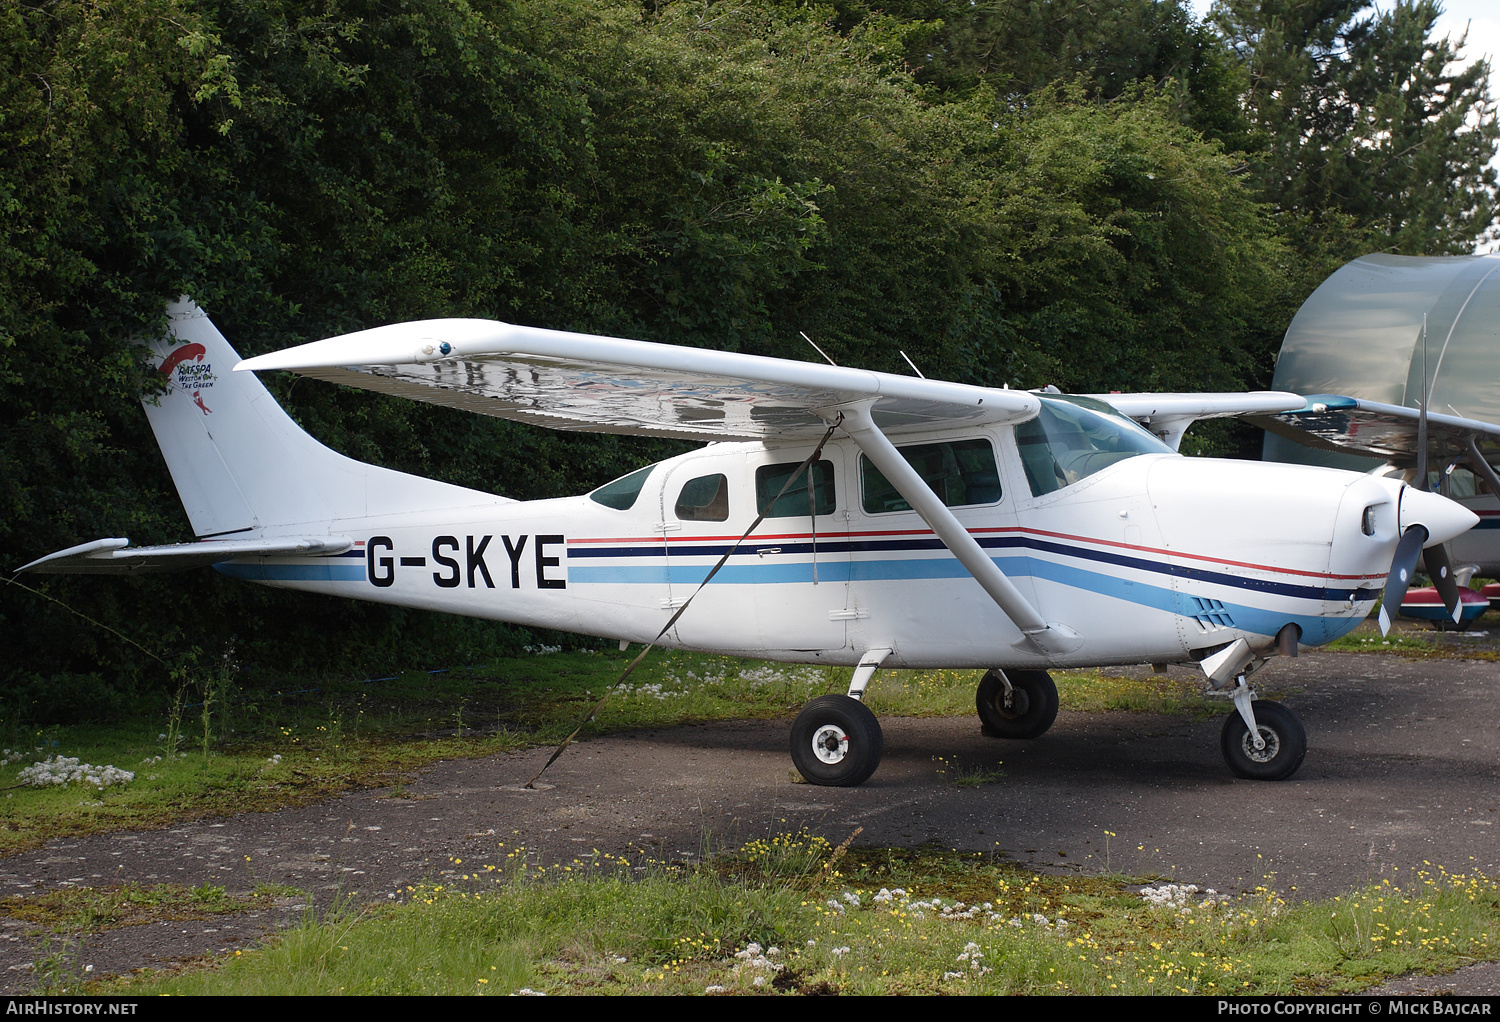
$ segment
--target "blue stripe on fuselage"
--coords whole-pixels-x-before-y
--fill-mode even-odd
[[[1239,575],[1107,550],[1098,550],[1031,536],[975,537],[981,547],[993,550],[1034,550],[1267,594],[1317,601],[1338,601],[1373,599],[1359,588],[1292,583]],[[827,576],[830,581],[846,578],[963,577],[967,574],[952,557],[935,559],[951,563],[949,568],[932,567],[932,559],[853,561],[852,576]],[[829,556],[856,552],[945,551],[944,543],[934,537],[886,540],[818,541],[816,553]],[[569,546],[569,560],[622,557],[661,557],[662,546],[595,547]],[[814,554],[812,542],[765,541],[740,543],[737,556],[750,557],[776,543],[777,558]],[[689,544],[675,541],[665,544],[668,560],[689,557],[719,557],[732,548],[724,543]],[[831,560],[829,571],[836,570],[839,562]],[[890,568],[894,565],[913,565],[910,569]],[[872,569],[860,569],[861,564],[880,566]],[[819,578],[823,578],[824,565],[820,562]],[[720,577],[735,566],[727,564]],[[867,571],[892,572],[872,575]]]
[[[1010,578],[1033,577],[1170,613],[1179,613],[1179,594],[1168,588],[1125,579],[1037,557],[1022,555],[992,558]],[[902,579],[967,579],[970,575],[955,558],[918,558],[872,561],[834,561],[818,563],[819,582],[882,581]],[[1271,636],[1287,623],[1298,623],[1308,644],[1328,642],[1356,627],[1363,614],[1340,619],[1275,610],[1227,601],[1223,607],[1242,630]],[[726,565],[714,578],[715,583],[736,584],[812,583],[811,562],[761,564]],[[569,579],[572,584],[667,584],[668,576],[665,566],[570,566]],[[711,565],[672,564],[670,580],[673,585],[692,586],[702,583]],[[1356,603],[1371,603],[1379,593],[1364,590],[1356,595]]]
[[[364,582],[366,578],[365,564],[354,565],[330,563],[310,563],[288,564],[219,562],[213,565],[214,570],[233,578],[255,581],[287,581]]]

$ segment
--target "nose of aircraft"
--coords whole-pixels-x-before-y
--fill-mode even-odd
[[[1429,546],[1436,543],[1445,543],[1470,529],[1479,521],[1478,516],[1456,502],[1437,494],[1417,490],[1407,485],[1403,490],[1400,503],[1400,525],[1402,532],[1412,525],[1422,525],[1429,535],[1423,546]]]

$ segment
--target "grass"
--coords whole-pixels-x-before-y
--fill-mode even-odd
[[[331,679],[289,679],[248,690],[227,690],[208,707],[178,705],[156,718],[101,726],[30,728],[0,721],[0,856],[35,847],[51,838],[163,826],[180,820],[297,806],[359,786],[401,786],[417,769],[439,760],[492,754],[560,741],[619,675],[630,654],[581,650],[498,660],[487,667],[434,673],[410,672],[376,683]],[[584,736],[699,721],[792,717],[810,697],[847,688],[848,669],[774,664],[671,651],[655,652],[584,728]],[[1223,707],[1205,701],[1189,681],[1164,675],[1135,680],[1093,671],[1056,674],[1063,706],[1082,711],[1122,710],[1219,715]],[[970,715],[980,672],[959,670],[881,672],[866,698],[876,713],[901,716]],[[40,788],[17,784],[22,768],[56,755],[135,772],[129,784],[99,788],[77,784]],[[976,774],[954,783],[987,784],[996,777]]]
[[[0,919],[17,920],[41,930],[61,934],[91,932],[166,920],[200,920],[227,914],[235,914],[277,898],[301,893],[285,887],[265,885],[249,893],[233,894],[221,886],[205,884],[192,889],[170,884],[144,885],[127,883],[104,888],[69,887],[52,890],[36,896],[0,899]]]
[[[1421,633],[1394,631],[1383,638],[1377,631],[1361,629],[1341,637],[1328,644],[1327,649],[1358,652],[1399,653],[1423,655],[1430,654],[1438,650],[1431,636]]]
[[[1142,898],[1140,878],[1040,876],[983,856],[934,848],[841,850],[805,833],[772,837],[695,866],[640,862],[600,855],[547,867],[514,848],[444,884],[413,885],[404,904],[346,908],[320,921],[311,917],[264,949],[234,953],[206,970],[88,985],[88,991],[132,994],[698,994],[709,993],[976,994],[1207,994],[1332,993],[1362,990],[1391,975],[1446,970],[1499,955],[1500,885],[1486,877],[1430,869],[1381,881],[1343,898],[1289,905],[1265,886],[1230,897],[1183,890],[1156,906]]]
[[[940,778],[955,787],[977,787],[994,783],[1004,778],[1006,774],[999,763],[992,765],[966,765],[943,756],[933,756],[935,771]]]

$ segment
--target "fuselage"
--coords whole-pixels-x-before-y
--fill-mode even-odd
[[[689,596],[695,602],[661,641],[664,645],[785,661],[854,665],[867,649],[891,648],[885,667],[1061,667],[1193,660],[1240,637],[1264,651],[1286,624],[1297,624],[1303,644],[1322,644],[1346,632],[1369,612],[1383,584],[1399,534],[1400,483],[1336,470],[1139,453],[1076,473],[1063,471],[1039,484],[1035,452],[1018,445],[1015,428],[999,426],[891,436],[956,516],[1045,619],[1069,626],[1084,638],[1076,650],[1048,655],[1027,649],[1022,634],[846,437],[828,442],[814,474],[816,517],[811,516],[805,479],[797,479],[743,543],[740,537],[812,451],[813,444],[718,443],[667,461],[589,495],[332,521],[329,533],[355,538],[355,547],[339,557],[245,558],[216,566],[227,575],[274,585],[641,642],[652,640]],[[711,568],[736,542],[739,546],[710,584],[696,592]]]

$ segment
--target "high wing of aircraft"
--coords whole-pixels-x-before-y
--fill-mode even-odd
[[[854,667],[848,692],[810,701],[791,727],[791,759],[809,782],[859,785],[878,767],[882,731],[862,697],[879,667],[987,668],[975,700],[984,733],[1000,739],[1036,739],[1052,725],[1059,706],[1049,669],[1124,664],[1197,663],[1208,685],[1232,696],[1220,746],[1231,769],[1245,778],[1282,779],[1296,771],[1307,751],[1303,726],[1286,706],[1257,699],[1247,679],[1271,657],[1329,641],[1355,627],[1412,547],[1451,541],[1477,519],[1454,502],[1394,480],[1329,469],[1181,457],[1173,446],[1193,417],[1296,410],[1305,403],[1297,394],[1076,396],[991,389],[852,369],[472,320],[403,322],[242,361],[197,307],[184,300],[171,309],[172,331],[152,349],[169,390],[143,405],[200,542],[142,549],[109,538],[42,557],[20,570],[119,573],[200,566],[265,584],[723,654]],[[519,502],[363,464],[332,452],[297,427],[254,376],[256,370],[279,370],[557,428],[676,436],[709,441],[703,448],[638,470],[582,496]]]

